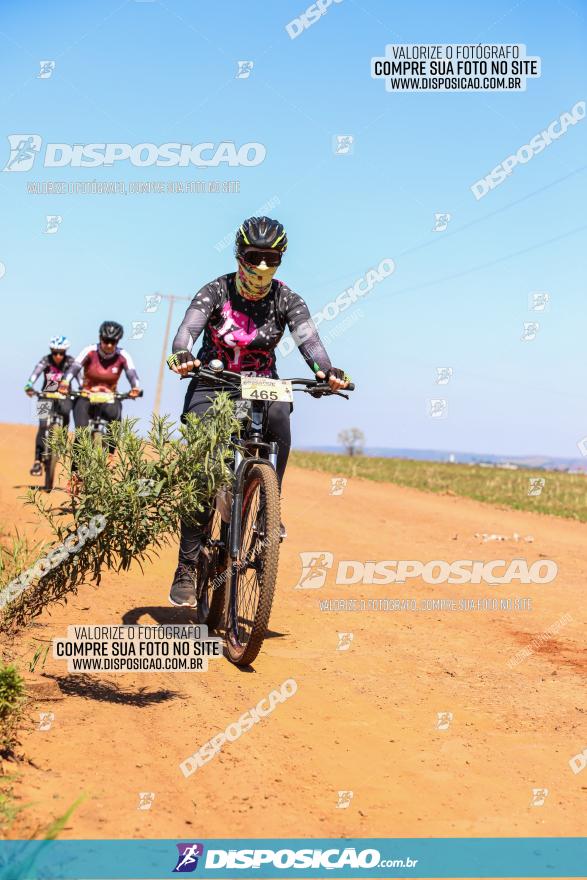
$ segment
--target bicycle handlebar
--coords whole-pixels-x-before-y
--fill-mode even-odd
[[[73,399],[81,397],[88,397],[93,393],[86,391],[71,390],[66,394],[62,394],[58,392],[48,392],[38,391],[35,389],[31,389],[34,395],[40,399],[59,400]],[[130,393],[106,392],[93,392],[99,394],[111,394],[115,400],[136,399],[130,397]],[[141,389],[137,397],[143,397],[143,390]]]
[[[242,374],[224,369],[217,372],[203,366],[180,377],[182,379],[193,378],[197,376],[203,377],[219,383],[223,382],[227,384],[234,385],[241,382]],[[316,397],[327,395],[333,395],[342,396],[349,399],[342,391],[333,391],[327,381],[321,380],[302,378],[293,378],[289,380],[293,384],[303,385],[305,387],[296,390],[301,390]],[[350,383],[343,391],[355,391],[355,383]]]
[[[143,396],[143,390],[139,389],[139,394],[134,397],[130,397],[130,392],[121,393],[117,392],[94,392],[82,390],[80,391],[70,391],[67,396],[73,398],[78,398],[82,397],[89,398],[93,394],[98,394],[111,395],[114,400],[120,400],[135,399]]]
[[[45,392],[39,391],[35,389],[30,389],[33,395],[41,399],[55,399],[62,400],[66,399],[71,395],[64,395],[57,392]]]

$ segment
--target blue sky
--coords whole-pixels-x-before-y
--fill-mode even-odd
[[[39,160],[29,173],[0,173],[0,260],[6,268],[0,284],[3,323],[4,421],[32,422],[30,403],[20,389],[53,333],[67,333],[75,351],[96,340],[97,325],[106,317],[121,321],[128,329],[125,342],[138,367],[146,397],[125,411],[148,419],[152,407],[167,312],[144,315],[144,296],[158,291],[189,297],[210,279],[234,268],[232,250],[214,248],[239,222],[270,199],[280,199],[273,212],[286,226],[291,244],[278,275],[305,298],[314,313],[384,258],[393,258],[397,270],[358,303],[363,315],[327,346],[333,362],[349,372],[359,388],[351,401],[299,399],[294,418],[294,444],[333,445],[341,428],[359,426],[369,445],[519,454],[578,455],[577,441],[587,435],[585,380],[585,167],[587,123],[584,119],[477,202],[469,187],[587,95],[585,68],[586,9],[577,2],[488,4],[343,0],[292,41],[284,26],[304,11],[304,2],[195,4],[185,0],[24,3],[0,6],[0,168],[9,158],[9,133],[37,133],[45,143],[263,143],[267,158],[258,167],[136,168],[126,161],[111,168],[43,168]],[[523,43],[542,60],[542,74],[519,93],[387,93],[382,81],[370,79],[370,60],[391,43]],[[240,194],[36,195],[26,193],[29,181],[177,181],[240,180]],[[178,414],[186,384],[166,375],[162,411]],[[307,375],[303,361],[296,352],[280,362],[280,375]],[[536,290],[550,293],[549,310],[539,314],[528,311],[528,295]],[[331,141],[338,133],[354,136],[353,155],[335,156]],[[427,414],[427,399],[446,397],[449,417],[435,421]],[[433,381],[439,365],[453,368],[452,382],[442,388]],[[453,215],[445,233],[432,233],[436,211]],[[44,234],[46,214],[64,218],[56,235]],[[525,320],[541,324],[534,341],[521,341]],[[255,62],[249,79],[235,78],[239,59]],[[142,340],[129,340],[132,321],[149,322]],[[39,80],[39,60],[56,60],[53,76]],[[173,331],[181,318],[181,304],[176,306]]]

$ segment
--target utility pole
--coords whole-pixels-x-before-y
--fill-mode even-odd
[[[157,382],[154,408],[153,413],[159,415],[164,378],[166,367],[166,361],[168,354],[169,339],[173,309],[175,301],[191,301],[190,297],[177,296],[170,294],[167,295],[163,294],[161,299],[166,299],[169,303],[167,319],[161,358]]]

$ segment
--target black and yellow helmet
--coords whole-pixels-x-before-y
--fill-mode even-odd
[[[236,234],[235,249],[237,255],[243,248],[250,247],[265,249],[274,249],[283,254],[287,247],[287,237],[283,225],[278,221],[265,216],[248,218],[241,224]]]

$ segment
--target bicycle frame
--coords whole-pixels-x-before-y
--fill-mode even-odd
[[[278,446],[277,442],[264,440],[265,418],[269,401],[251,401],[250,409],[251,421],[245,437],[234,451],[234,475],[232,483],[232,499],[229,523],[222,520],[220,542],[227,554],[227,570],[230,565],[229,587],[225,592],[224,620],[228,631],[234,627],[237,616],[237,600],[238,578],[240,566],[238,558],[241,541],[244,484],[251,467],[271,467],[276,470]],[[240,396],[240,375],[229,371],[203,367],[190,376],[199,375],[214,381],[234,399]],[[327,394],[338,394],[347,397],[340,392],[333,392],[327,383],[321,383],[316,380],[302,379],[293,379],[292,382],[302,386],[300,389],[318,397]]]

